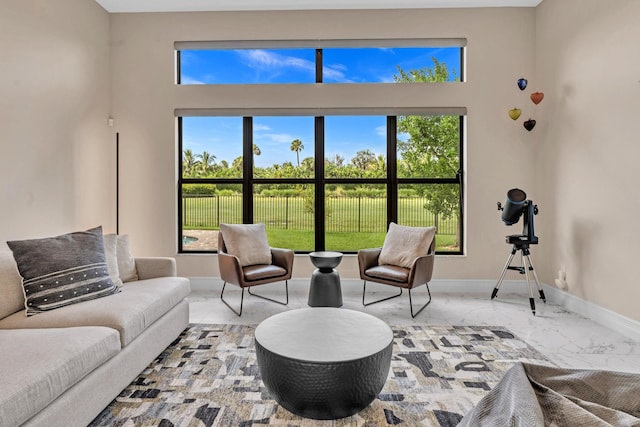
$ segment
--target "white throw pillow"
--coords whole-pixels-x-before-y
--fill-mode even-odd
[[[138,276],[134,257],[132,256],[129,235],[117,235],[117,248],[116,252],[119,274],[122,282],[126,282],[138,280]]]
[[[110,277],[113,283],[118,287],[124,285],[120,278],[117,259],[117,234],[107,234],[103,236],[103,240],[105,252],[105,256]]]
[[[399,225],[391,222],[379,257],[379,265],[387,264],[401,266],[409,269],[417,257],[427,255],[430,246],[435,236],[436,231],[436,227],[414,227]]]
[[[241,266],[245,266],[261,264],[271,264],[272,260],[271,251],[268,242],[266,232],[266,227],[264,223],[250,224],[226,224],[220,223],[220,231],[223,236],[224,242],[228,253],[239,258]]]

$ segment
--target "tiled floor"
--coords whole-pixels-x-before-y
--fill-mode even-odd
[[[504,326],[537,349],[558,366],[587,369],[602,369],[640,373],[640,343],[576,314],[567,311],[549,300],[546,305],[536,298],[537,314],[533,316],[530,309],[527,295],[501,292],[496,299],[490,301],[491,288],[482,293],[448,293],[432,290],[433,302],[413,320],[409,313],[409,302],[406,291],[401,297],[368,307],[362,305],[362,282],[358,280],[342,280],[344,308],[367,312],[384,320],[391,325],[411,324],[456,325],[489,325]],[[245,294],[243,315],[238,317],[222,303],[219,297],[222,284],[220,280],[211,280],[211,290],[195,289],[188,298],[190,305],[190,322],[195,323],[217,323],[257,324],[266,318],[281,311],[307,307],[308,280],[296,279],[289,282],[290,298],[288,306],[283,306]],[[284,297],[284,286],[279,284],[256,287],[255,292],[279,299]],[[390,295],[392,290],[383,286],[367,284],[367,299]],[[234,306],[238,307],[240,299],[239,287],[227,286],[224,297]],[[417,305],[427,296],[423,287],[411,293]]]

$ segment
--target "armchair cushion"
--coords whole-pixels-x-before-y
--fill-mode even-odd
[[[406,268],[390,265],[382,265],[380,266],[373,267],[365,271],[366,276],[385,280],[389,280],[401,283],[408,283],[409,272],[410,270]]]
[[[399,225],[391,222],[379,257],[379,265],[391,265],[411,268],[417,257],[427,255],[432,242],[435,236],[436,231],[436,227],[414,227]]]
[[[286,275],[288,271],[283,268],[273,265],[252,265],[254,266],[249,266],[243,269],[244,278],[248,282],[270,278],[273,278]]]
[[[264,264],[268,265],[272,264],[272,257],[266,233],[266,227],[264,223],[250,224],[226,224],[220,223],[220,230],[223,236],[225,245],[228,253],[237,257],[242,267],[253,265]]]

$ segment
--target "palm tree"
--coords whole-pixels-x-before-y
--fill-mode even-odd
[[[299,156],[299,152],[303,150],[304,146],[301,140],[297,139],[294,139],[291,144],[290,150],[296,152],[297,162],[298,168],[300,165]]]
[[[194,155],[191,149],[184,150],[183,163],[183,176],[189,176],[193,174],[194,170],[199,163],[197,159],[198,155]]]
[[[210,171],[211,171],[212,167],[215,163],[216,156],[211,154],[206,151],[205,151],[200,155],[196,155],[201,159],[200,170],[200,171],[203,176],[207,176]]]

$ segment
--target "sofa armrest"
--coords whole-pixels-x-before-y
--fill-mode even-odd
[[[176,262],[174,258],[166,257],[141,257],[139,258],[135,258],[136,267],[139,280],[149,279],[161,277],[175,277],[177,274]]]

